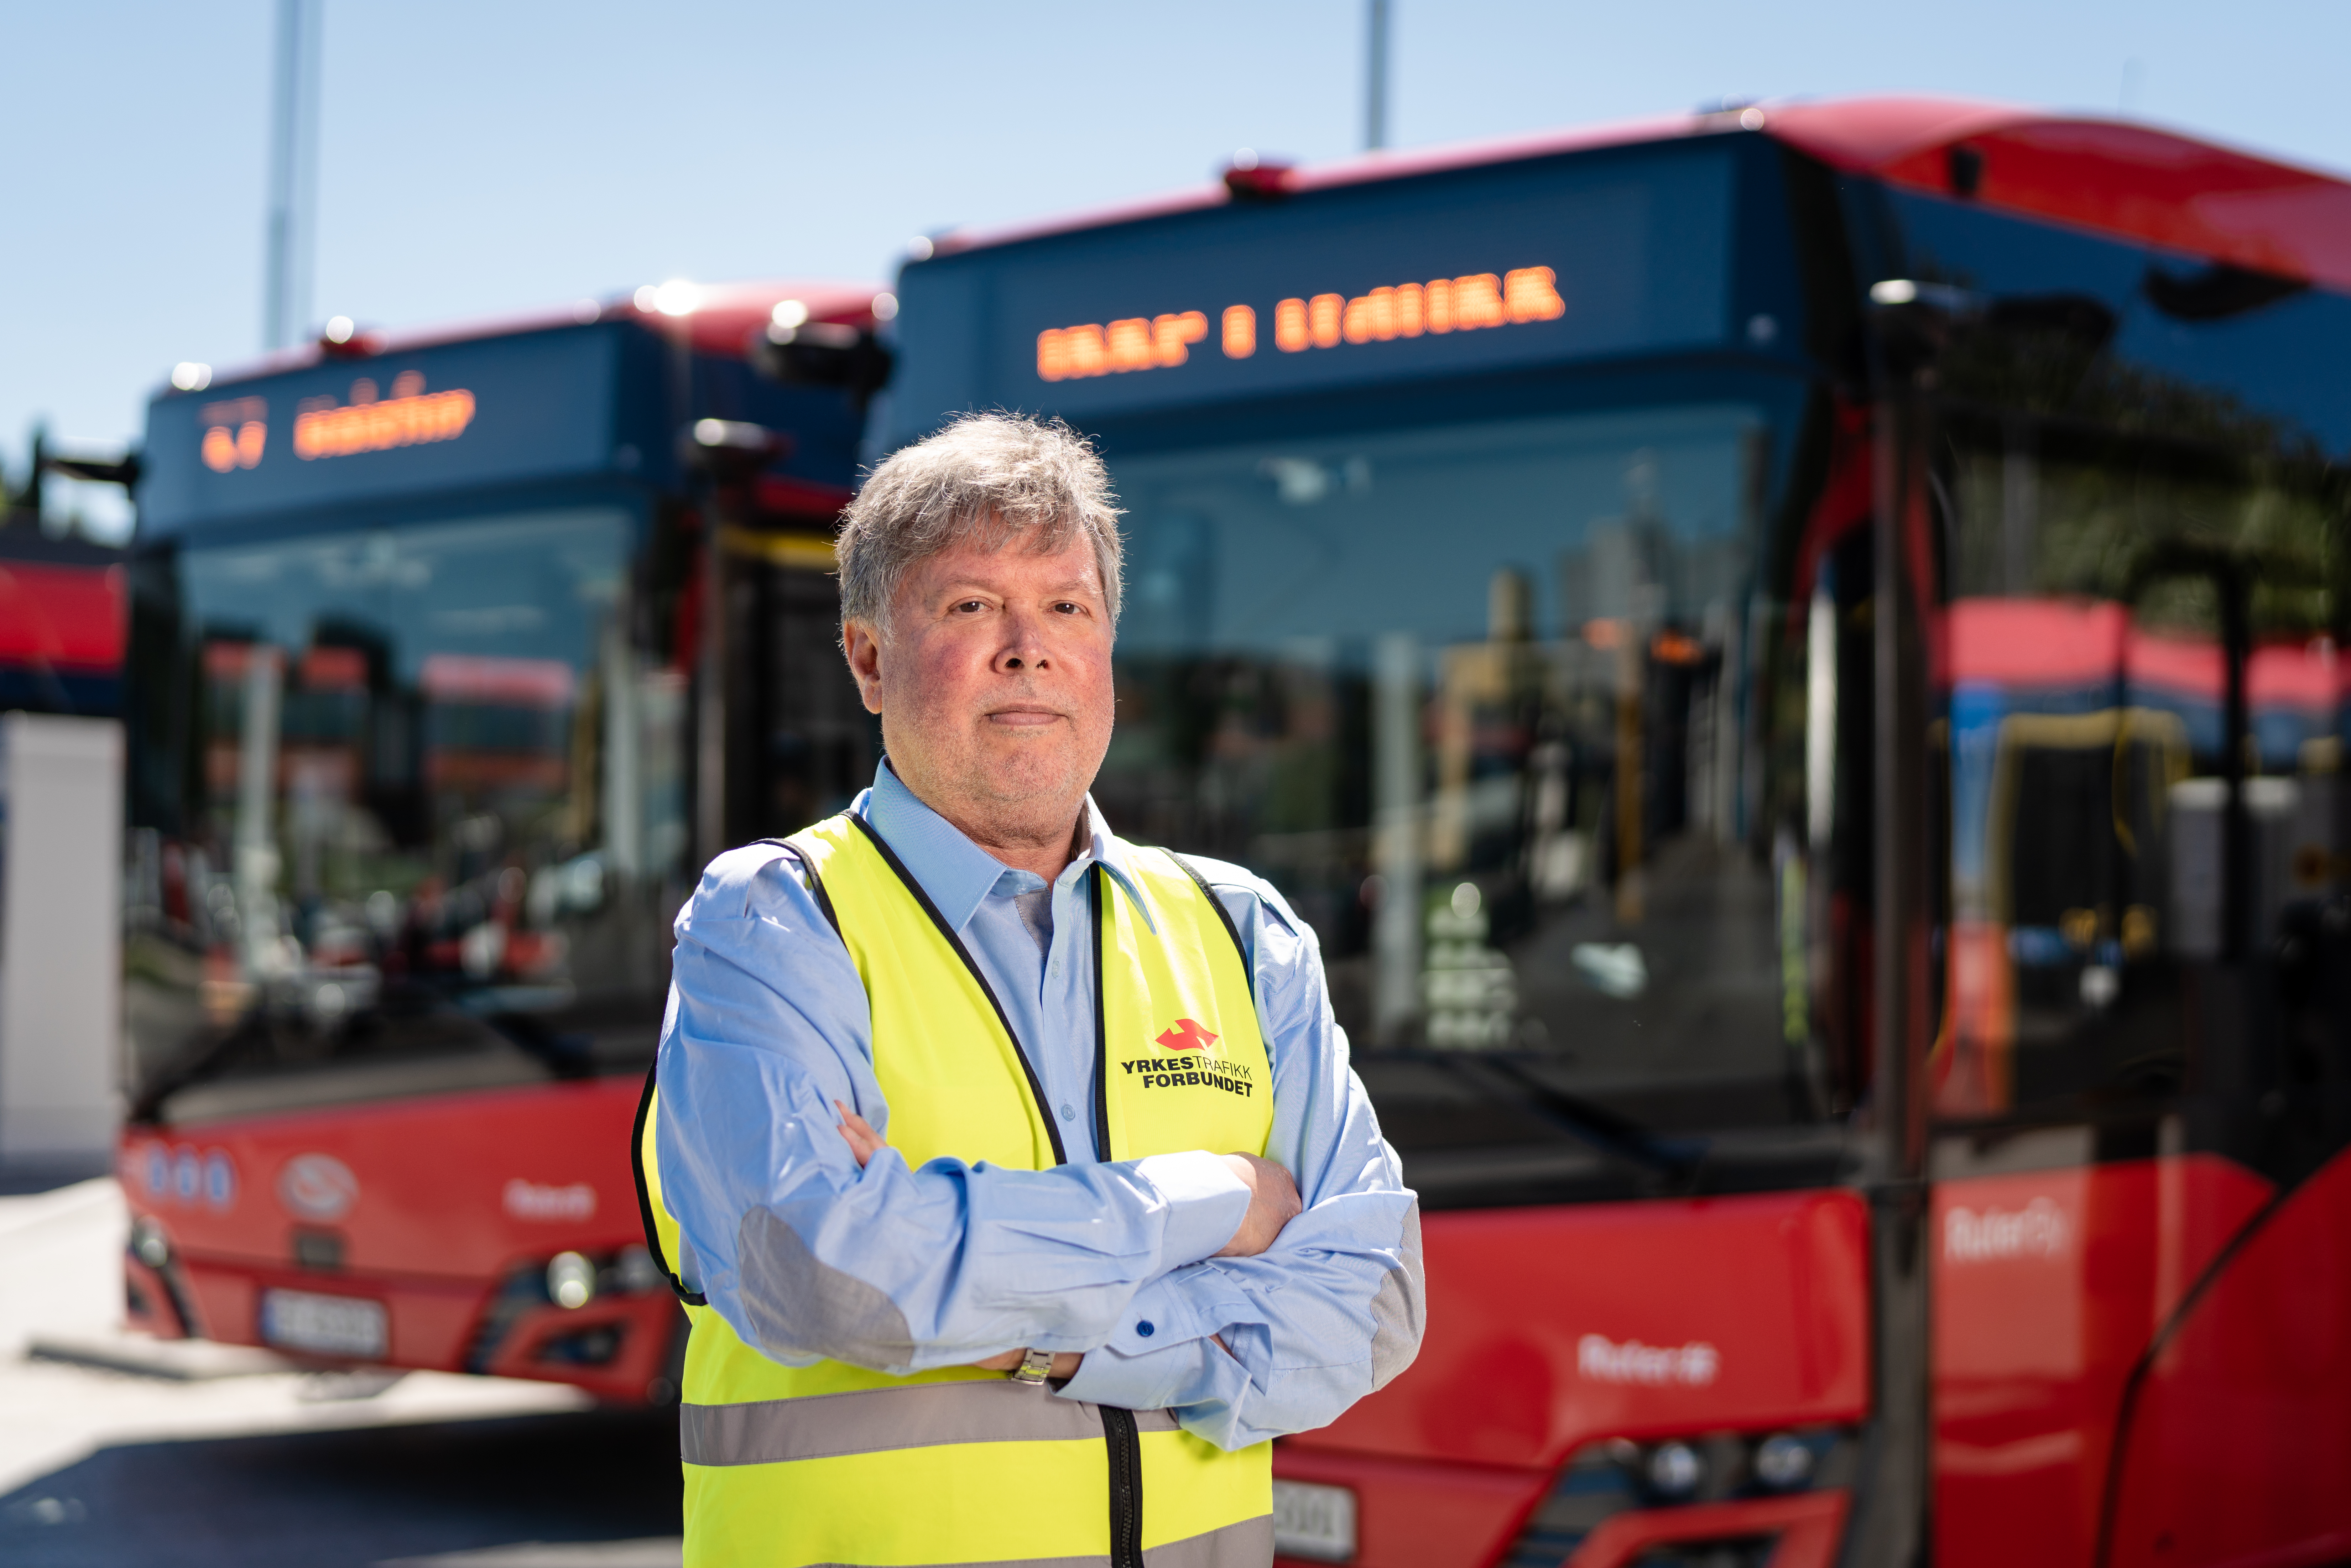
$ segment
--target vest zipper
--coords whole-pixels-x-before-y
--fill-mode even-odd
[[[1144,1568],[1142,1538],[1143,1485],[1139,1433],[1132,1410],[1097,1406],[1103,1422],[1109,1472],[1110,1568]],[[1068,1156],[1040,1081],[1005,1011],[973,957],[921,885],[874,828],[853,813],[843,813],[869,841],[914,898],[963,963],[993,1009],[1019,1059],[1033,1100],[1049,1135],[1057,1165],[1068,1163]],[[1107,1044],[1102,926],[1109,915],[1109,891],[1100,863],[1092,868],[1095,895],[1094,944],[1096,1063],[1095,1127],[1098,1159],[1107,1162],[1112,1156],[1107,1111]]]
[[[1094,989],[1095,1082],[1093,1100],[1093,1130],[1097,1160],[1110,1163],[1113,1158],[1107,1105],[1108,1065],[1105,991],[1103,926],[1110,915],[1105,873],[1098,862],[1090,873],[1094,904],[1092,952]]]
[[[1110,1568],[1145,1568],[1142,1542],[1143,1485],[1139,1433],[1133,1411],[1102,1406],[1110,1474]],[[1112,913],[1110,880],[1100,862],[1091,871],[1094,899],[1093,951],[1095,1056],[1094,1139],[1098,1159],[1107,1162],[1114,1158],[1108,1112],[1105,930]],[[1168,857],[1191,879],[1232,940],[1254,999],[1254,975],[1250,954],[1229,914],[1198,872],[1185,859],[1168,851]]]
[[[1143,1486],[1139,1432],[1132,1411],[1102,1406],[1109,1472],[1110,1568],[1144,1568],[1142,1536]],[[1096,1048],[1094,1109],[1094,1136],[1097,1158],[1105,1162],[1114,1159],[1107,1106],[1108,1068],[1104,926],[1110,916],[1110,893],[1104,870],[1098,862],[1092,870],[1093,901],[1092,942]]]
[[[1110,1568],[1145,1568],[1142,1542],[1142,1471],[1139,1436],[1134,1413],[1123,1408],[1101,1406],[1109,1459]]]

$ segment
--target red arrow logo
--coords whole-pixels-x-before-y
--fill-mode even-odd
[[[1178,1019],[1176,1027],[1155,1037],[1157,1044],[1171,1051],[1204,1051],[1220,1038],[1188,1017]]]

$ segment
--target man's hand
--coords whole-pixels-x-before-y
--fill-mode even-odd
[[[1239,1228],[1216,1257],[1253,1257],[1267,1250],[1289,1221],[1300,1214],[1303,1207],[1293,1178],[1288,1171],[1276,1163],[1253,1155],[1236,1153],[1225,1156],[1226,1163],[1251,1192],[1250,1203]]]
[[[851,1147],[860,1167],[866,1166],[873,1155],[887,1146],[886,1142],[863,1118],[837,1100],[834,1103],[843,1118],[838,1128]]]

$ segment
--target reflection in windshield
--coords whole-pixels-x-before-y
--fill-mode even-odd
[[[1988,428],[1955,418],[1951,457],[1956,581],[1949,619],[1952,913],[1948,1018],[1933,1063],[1938,1114],[1974,1121],[2088,1103],[2110,1113],[2162,1104],[2192,1085],[2200,1010],[2213,1007],[2216,974],[2254,963],[2274,982],[2263,1003],[2285,1021],[2290,1074],[2314,1073],[2319,937],[2343,876],[2340,774],[2344,691],[2335,631],[2338,505],[2304,469],[2282,462],[2240,471],[2202,448],[2037,427],[2022,418]]]
[[[1801,930],[1803,875],[1778,876],[1774,858],[1802,857],[1802,705],[1771,702],[1768,659],[1792,637],[1799,693],[1803,629],[1758,590],[1753,508],[1760,422],[1742,408],[1532,421],[1127,460],[1114,465],[1128,518],[1130,595],[1119,638],[1119,725],[1097,793],[1124,832],[1241,862],[1274,880],[1322,939],[1336,1007],[1389,1132],[1426,1176],[1432,1154],[1558,1138],[1561,1104],[1591,1125],[1708,1129],[1798,1121],[1817,1113],[1801,1069],[1805,1023],[1785,1029],[1779,889]]]
[[[584,1070],[603,1050],[591,1019],[598,996],[659,988],[659,948],[645,939],[647,878],[674,873],[686,845],[680,760],[684,678],[632,648],[625,618],[630,518],[595,508],[187,550],[178,559],[173,612],[187,711],[165,723],[181,743],[176,821],[145,824],[131,837],[130,1034],[148,1097],[183,1089],[172,1113],[269,1104]]]

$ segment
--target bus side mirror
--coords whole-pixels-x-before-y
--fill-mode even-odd
[[[85,482],[120,485],[127,490],[135,488],[141,471],[141,457],[134,451],[112,459],[49,454],[41,458],[41,466],[46,471]]]
[[[807,322],[795,327],[770,325],[754,334],[750,347],[751,362],[765,375],[783,384],[837,388],[846,392],[860,409],[887,383],[894,368],[894,356],[867,329],[836,323]]]

